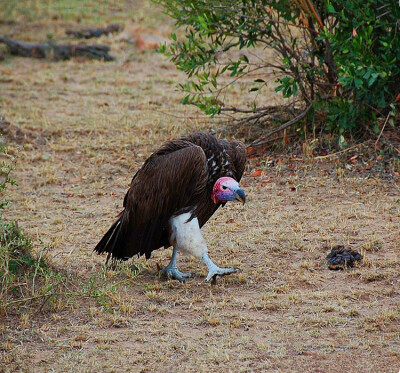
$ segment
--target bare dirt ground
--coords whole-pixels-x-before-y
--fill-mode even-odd
[[[172,250],[158,250],[147,263],[142,258],[114,271],[104,271],[104,258],[93,254],[93,248],[121,209],[123,196],[134,173],[142,163],[161,143],[194,130],[211,131],[217,123],[205,118],[192,108],[180,104],[181,94],[175,90],[175,83],[186,79],[165,58],[151,51],[140,52],[136,46],[102,36],[100,42],[111,44],[116,62],[73,60],[59,63],[7,56],[0,64],[1,114],[23,133],[19,138],[8,138],[9,151],[16,159],[15,178],[20,186],[10,189],[10,205],[5,214],[6,219],[15,220],[32,239],[38,252],[46,248],[51,262],[73,280],[78,277],[83,285],[97,287],[105,296],[96,298],[68,297],[47,311],[4,316],[0,322],[0,372],[350,372],[398,372],[400,368],[400,236],[399,231],[400,199],[397,179],[388,180],[375,173],[358,173],[334,162],[292,157],[283,162],[273,157],[251,160],[242,183],[249,200],[244,207],[234,203],[219,210],[203,229],[212,257],[218,265],[240,265],[242,272],[220,280],[213,286],[204,282],[206,267],[192,258],[179,257],[180,269],[194,272],[196,276],[185,284],[158,279],[157,268],[168,263]],[[49,8],[46,14],[59,16],[29,21],[29,14],[15,15],[15,24],[0,24],[0,34],[37,41],[52,33],[57,40],[69,41],[63,34],[65,27],[78,26],[77,19],[64,16],[76,10]],[[130,17],[162,34],[172,26],[150,4],[116,1],[85,17],[89,25],[96,25],[97,16],[103,23],[111,21],[127,22]],[[335,244],[346,244],[362,252],[365,260],[359,267],[343,271],[330,271],[323,259]],[[250,177],[255,167],[263,170],[259,177]]]

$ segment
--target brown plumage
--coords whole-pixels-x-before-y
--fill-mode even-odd
[[[203,226],[223,202],[214,203],[211,197],[214,184],[220,177],[229,176],[239,182],[244,172],[246,157],[245,147],[241,142],[220,140],[211,135],[198,132],[182,138],[168,142],[149,157],[133,178],[129,189],[125,196],[123,205],[124,209],[119,215],[118,220],[114,223],[94,249],[98,253],[109,252],[108,258],[125,260],[137,254],[144,255],[149,259],[152,251],[162,247],[169,247],[169,220],[173,217],[184,213],[191,212],[191,217],[198,217],[199,227]]]

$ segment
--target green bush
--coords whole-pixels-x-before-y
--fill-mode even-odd
[[[42,299],[49,300],[56,297],[56,291],[64,281],[64,277],[58,273],[52,271],[48,266],[42,255],[37,256],[33,254],[32,244],[29,238],[24,235],[18,227],[16,222],[5,222],[0,214],[0,314],[13,310],[20,309],[33,304],[38,300],[44,305]],[[8,202],[6,198],[6,191],[9,184],[15,184],[15,181],[9,176],[13,168],[9,160],[5,146],[0,143],[0,156],[4,158],[0,164],[0,212],[4,210]]]
[[[7,223],[0,218],[0,314],[29,310],[41,311],[45,305],[56,308],[60,298],[65,291],[67,280],[66,276],[60,272],[51,268],[43,254],[43,250],[37,255],[33,253],[32,243],[29,238],[22,233],[15,222]]]
[[[15,222],[7,223],[0,218],[0,319],[5,314],[20,316],[24,314],[43,312],[56,312],[74,304],[76,298],[84,297],[94,299],[97,305],[101,306],[105,312],[112,312],[117,311],[119,304],[113,295],[121,290],[119,282],[110,281],[105,271],[96,272],[88,278],[76,274],[72,276],[64,269],[55,267],[48,258],[46,248],[36,252],[33,248],[31,240],[22,233]],[[130,277],[120,282],[129,282],[142,270],[135,267],[133,271],[126,267],[126,273]]]
[[[321,128],[341,135],[371,127],[377,131],[378,119],[390,116],[392,126],[396,117],[396,98],[400,93],[400,8],[397,0],[368,0],[362,3],[356,0],[315,1],[307,0],[238,0],[234,1],[184,0],[156,0],[176,21],[177,26],[185,29],[185,35],[182,40],[172,33],[172,45],[161,47],[161,51],[171,58],[177,67],[188,75],[189,81],[179,86],[185,93],[182,103],[195,105],[208,114],[213,115],[228,111],[245,114],[247,118],[260,122],[268,122],[273,111],[267,104],[267,97],[262,105],[255,105],[255,97],[262,98],[263,89],[273,75],[277,85],[274,89],[286,98],[294,98],[296,109],[303,110],[312,108],[308,115],[325,113]],[[262,76],[254,80],[248,90],[254,97],[254,103],[248,107],[226,108],[221,100],[228,86],[247,79],[251,72]],[[269,58],[262,59],[253,48],[271,48],[277,56],[273,61]],[[231,79],[230,83],[220,84],[222,75],[226,78],[228,73]],[[242,51],[238,56],[229,52],[235,49]]]
[[[321,37],[328,41],[330,45],[335,65],[337,67],[338,95],[330,100],[326,106],[330,122],[342,129],[351,130],[371,124],[375,125],[377,117],[390,115],[394,117],[396,109],[394,102],[400,91],[400,7],[398,1],[383,1],[370,0],[363,2],[361,8],[359,2],[351,0],[329,2],[326,7],[330,17],[335,20],[337,26],[330,30],[326,30]],[[394,125],[393,117],[390,124]]]
[[[1,249],[0,254],[0,261],[3,265],[0,269],[0,275],[4,280],[8,277],[11,278],[19,271],[34,264],[35,260],[31,253],[31,241],[20,232],[16,223],[15,222],[7,223],[0,221],[0,245]]]
[[[20,290],[18,285],[21,278],[28,268],[31,268],[36,262],[31,252],[32,249],[30,240],[23,235],[22,234],[15,223],[7,223],[0,219],[0,305],[0,311],[5,309],[10,300],[14,300],[15,296],[19,297]]]
[[[10,184],[15,185],[15,181],[10,177],[10,174],[13,169],[12,165],[6,160],[1,160],[0,163],[0,210],[3,210],[7,204],[8,203],[6,198],[5,197],[5,191],[8,185]],[[6,158],[6,149],[4,145],[0,144],[0,160],[2,155],[3,154]],[[1,132],[0,135],[1,137]]]

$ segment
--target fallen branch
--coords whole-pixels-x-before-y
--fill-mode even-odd
[[[73,45],[59,44],[59,45],[48,42],[42,43],[35,43],[16,41],[7,37],[0,37],[0,43],[6,44],[9,49],[11,54],[24,57],[43,58],[49,58],[55,61],[63,60],[67,60],[73,57],[86,57],[88,58],[109,61],[115,60],[115,58],[108,54],[110,47],[103,45]]]
[[[248,122],[252,122],[256,123],[262,118],[266,116],[271,114],[271,112],[267,110],[266,111],[255,114],[244,118],[236,121],[236,125],[241,125]]]
[[[276,129],[263,136],[256,140],[252,142],[249,146],[252,147],[264,145],[264,144],[269,142],[268,138],[273,135],[297,123],[304,118],[311,109],[312,108],[312,104],[310,104],[303,112],[296,117],[289,121],[283,124]]]
[[[339,155],[343,154],[352,150],[356,148],[360,148],[359,147],[364,144],[357,144],[355,145],[350,147],[334,153],[329,154],[322,156],[317,156],[313,158],[316,159],[325,159],[333,157],[337,157]]]
[[[387,123],[389,118],[392,113],[393,112],[389,112],[386,118],[381,130],[377,139],[375,142],[375,150],[377,147],[377,145],[382,135]]]
[[[104,28],[90,28],[78,30],[66,30],[66,34],[75,36],[77,38],[84,38],[88,39],[90,38],[99,37],[102,35],[106,35],[111,33],[118,32],[122,31],[123,28],[118,24],[112,24]]]
[[[287,105],[273,105],[273,106],[254,108],[256,109],[242,109],[235,107],[225,107],[221,108],[221,112],[225,112],[244,113],[255,113],[268,111],[269,112],[277,111],[277,110],[282,108],[286,106]]]

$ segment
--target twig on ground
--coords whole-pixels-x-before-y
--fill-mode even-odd
[[[326,159],[328,158],[337,156],[337,155],[345,153],[356,148],[360,147],[363,144],[357,144],[355,145],[350,147],[334,153],[322,156],[317,156],[313,159]]]
[[[47,295],[39,308],[36,312],[36,314],[42,313],[41,312],[44,306],[51,297],[52,296],[54,295],[50,293],[50,294]]]
[[[161,110],[158,110],[148,109],[145,111],[160,113],[174,118],[186,120],[187,119],[203,119],[205,120],[209,118],[209,116],[205,115],[188,116],[186,115],[178,115]]]
[[[275,143],[278,141],[283,140],[286,138],[292,138],[296,136],[296,134],[291,134],[293,135],[280,136],[276,138],[270,139],[262,144],[265,146],[266,146],[270,144]],[[251,147],[251,145],[250,145],[247,147]]]
[[[225,112],[228,111],[236,113],[256,113],[268,111],[269,112],[274,111],[278,109],[283,107],[285,105],[273,105],[275,106],[262,107],[254,109],[256,110],[250,109],[242,109],[235,107],[227,107],[221,108],[221,112]]]
[[[312,108],[312,104],[311,104],[307,106],[307,107],[301,114],[289,121],[283,124],[276,129],[263,136],[256,140],[252,142],[249,146],[252,147],[264,145],[264,144],[269,142],[271,141],[267,140],[269,137],[287,128],[295,124],[304,118],[311,109]]]
[[[386,118],[379,135],[376,141],[375,142],[375,148],[376,148],[379,141],[382,135],[389,118],[392,113],[393,112],[389,112]]]

